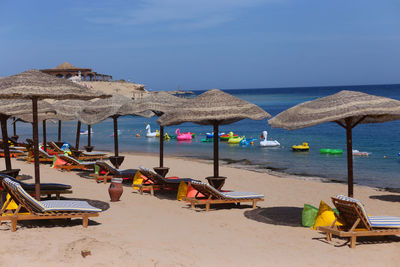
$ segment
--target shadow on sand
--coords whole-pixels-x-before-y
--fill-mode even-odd
[[[260,208],[244,212],[244,216],[249,219],[264,223],[278,225],[296,227],[302,227],[302,212],[303,208],[295,207],[287,207],[282,207]]]

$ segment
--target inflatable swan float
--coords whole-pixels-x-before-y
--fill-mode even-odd
[[[280,145],[280,143],[276,140],[267,140],[268,133],[266,132],[268,131],[263,131],[263,135],[264,139],[263,141],[260,141],[260,146],[269,147],[281,146]]]
[[[188,140],[192,140],[192,134],[190,133],[182,133],[181,134],[180,129],[176,129],[175,133],[177,136],[177,140],[180,141]]]
[[[159,136],[159,133],[157,132],[151,132],[151,128],[149,124],[146,124],[146,137],[155,137]]]

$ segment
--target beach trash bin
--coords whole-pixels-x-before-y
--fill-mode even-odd
[[[308,204],[304,204],[304,207],[302,213],[302,226],[307,227],[313,227],[317,217],[318,213],[318,208]]]
[[[119,201],[121,196],[123,192],[122,181],[124,179],[120,178],[113,178],[112,177],[111,182],[109,189],[108,189],[111,200],[111,202],[114,202]]]

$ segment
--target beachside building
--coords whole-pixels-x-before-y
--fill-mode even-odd
[[[65,62],[52,69],[41,69],[40,71],[57,77],[62,78],[68,79],[72,77],[81,77],[81,80],[86,81],[108,81],[112,80],[112,76],[110,75],[102,74],[92,71],[92,69],[88,68],[82,68],[76,67],[71,64],[67,62]]]

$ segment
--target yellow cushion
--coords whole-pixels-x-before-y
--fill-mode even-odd
[[[141,174],[140,171],[137,171],[133,179],[133,183],[132,185],[133,189],[138,190],[139,190],[139,187],[138,187],[134,185],[138,185],[142,184],[143,180],[143,178],[141,178]]]
[[[177,196],[177,200],[180,201],[185,197],[187,196],[188,188],[188,184],[183,181],[181,181],[179,185]]]
[[[323,201],[321,201],[320,204],[319,209],[316,220],[312,229],[316,230],[315,229],[320,226],[330,226],[334,221],[336,218],[333,209]],[[337,221],[335,224],[336,225],[343,225]]]

